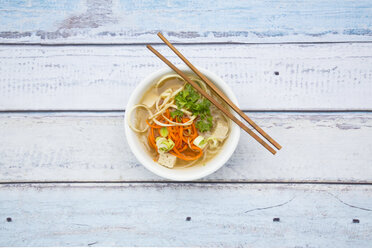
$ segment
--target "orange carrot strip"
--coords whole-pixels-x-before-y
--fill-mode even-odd
[[[160,128],[162,127],[156,124],[151,124],[147,121],[149,120],[146,120],[147,125],[153,128]]]
[[[188,147],[189,146],[185,145],[180,149],[178,150],[181,152],[185,151]]]
[[[203,153],[201,149],[200,148],[197,150],[201,151],[195,156],[185,156],[185,155],[180,153],[174,146],[171,152],[171,155],[172,154],[183,160],[190,161],[195,160],[201,157]],[[173,154],[172,152],[173,150],[174,152]]]
[[[151,128],[151,133],[150,131],[149,137],[150,143],[153,148],[157,149],[154,136],[154,130],[155,129]]]

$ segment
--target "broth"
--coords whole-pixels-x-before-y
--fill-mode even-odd
[[[147,90],[143,96],[138,104],[143,104],[148,106],[159,97],[162,93],[168,89],[176,90],[183,86],[185,83],[179,79],[175,78],[165,80],[157,89],[155,86],[156,82]],[[203,150],[203,155],[199,158],[195,160],[191,161],[187,161],[177,158],[174,168],[180,168],[192,166],[199,166],[203,165],[215,157],[221,150],[225,143],[226,139],[223,139],[219,144],[218,148],[212,150],[208,149]],[[211,130],[206,132],[199,132],[199,129],[197,134],[207,138],[211,136],[215,131],[218,122],[229,127],[231,124],[229,119],[225,117],[223,113],[212,104],[210,106],[210,112],[213,118],[213,126]],[[146,123],[147,118],[149,118],[149,114],[147,109],[138,107],[134,113],[134,123],[137,129],[141,129],[145,128],[147,124]],[[150,130],[145,131],[147,132],[137,132],[137,135],[141,143],[144,145],[145,149],[150,156],[156,160],[159,156],[158,152],[154,148],[150,146],[148,138]],[[228,109],[226,104],[213,92],[211,92],[210,95],[220,102],[224,107]],[[156,112],[155,106],[152,106],[150,109],[152,113]],[[230,132],[230,128],[228,128],[227,137],[229,136]],[[187,76],[193,76],[191,73]]]

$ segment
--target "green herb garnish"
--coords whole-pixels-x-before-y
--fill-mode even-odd
[[[210,101],[202,97],[190,84],[186,84],[184,89],[179,93],[175,97],[177,108],[179,109],[183,108],[192,112],[198,119],[196,122],[196,128],[201,132],[205,132],[211,130],[213,126],[213,119],[210,112],[210,105],[211,105]],[[173,117],[172,113],[177,111],[182,112],[178,110],[171,112],[171,114],[173,119],[177,114],[175,113]]]
[[[197,121],[195,125],[197,129],[201,132],[203,132],[211,130],[213,126],[213,124],[212,120],[213,120],[211,116],[206,117],[205,119],[201,119]]]
[[[177,117],[178,121],[181,121],[183,116],[183,112],[177,109],[171,112],[170,113],[171,117],[173,118]]]

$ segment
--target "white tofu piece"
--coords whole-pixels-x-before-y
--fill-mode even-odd
[[[164,153],[159,155],[158,163],[163,166],[170,168],[173,168],[176,162],[177,157],[169,153]]]
[[[215,129],[211,136],[212,136],[220,140],[222,140],[222,139],[226,138],[226,135],[228,131],[228,127],[224,122],[218,121]]]

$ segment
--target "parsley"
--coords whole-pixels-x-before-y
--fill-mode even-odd
[[[197,129],[201,132],[203,132],[211,130],[213,126],[212,119],[212,117],[210,116],[207,117],[203,119],[201,117],[200,120],[197,121],[196,124],[195,123]]]
[[[196,123],[196,128],[201,132],[210,131],[213,126],[213,119],[210,112],[210,105],[211,105],[210,101],[202,97],[190,84],[186,84],[184,89],[175,96],[176,104],[178,109],[184,108],[192,112],[198,119]],[[176,109],[175,111],[171,112],[172,118],[178,115],[178,113],[173,113],[177,111],[182,112]]]
[[[183,112],[177,109],[171,112],[170,113],[171,117],[173,118],[177,117],[179,122],[180,120],[181,122],[181,120],[183,116]]]

